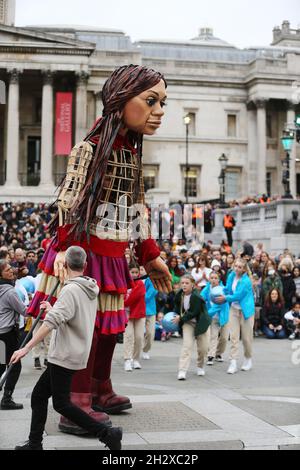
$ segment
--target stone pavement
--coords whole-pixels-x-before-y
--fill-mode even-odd
[[[276,340],[272,341],[261,338],[254,339],[254,369],[249,372],[239,372],[233,376],[226,374],[228,363],[228,350],[225,355],[225,363],[206,368],[206,377],[196,377],[195,353],[187,381],[177,381],[177,362],[182,340],[174,338],[165,343],[155,342],[151,354],[151,361],[142,361],[143,369],[130,372],[123,371],[122,345],[117,345],[113,368],[113,382],[117,392],[130,396],[134,408],[118,416],[111,416],[113,425],[122,425],[124,430],[123,449],[157,450],[248,449],[300,449],[300,365],[294,365],[292,361],[292,353],[297,360],[297,351],[292,349],[293,342],[286,340]],[[24,403],[24,411],[0,411],[0,449],[10,449],[27,438],[30,420],[30,393],[41,371],[33,370],[31,358],[26,358],[23,364],[23,371],[14,398]],[[49,415],[44,442],[45,449],[68,449],[101,450],[98,441],[90,437],[76,437],[60,433],[57,428],[59,417],[53,410],[50,402]],[[300,364],[300,342],[298,342],[298,356]]]

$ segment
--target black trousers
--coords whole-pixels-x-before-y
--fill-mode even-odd
[[[76,370],[67,369],[48,362],[48,367],[41,376],[34,388],[32,393],[31,400],[32,414],[31,427],[29,439],[33,444],[40,444],[43,438],[43,434],[47,418],[48,406],[48,399],[52,396],[53,407],[57,412],[87,431],[94,436],[101,437],[109,426],[98,422],[92,418],[86,413],[74,405],[70,400],[70,394],[72,378]]]
[[[6,364],[0,364],[0,378],[6,370],[6,368],[10,361],[12,355],[19,347],[19,333],[17,329],[14,329],[7,333],[0,334],[0,358],[1,362],[4,362],[1,354],[5,355],[5,360]],[[13,392],[20,375],[22,366],[20,360],[11,370],[7,378],[5,385],[4,390]]]
[[[232,233],[233,229],[231,228],[225,228],[225,229],[227,236],[227,240],[230,247],[232,247],[233,242]]]

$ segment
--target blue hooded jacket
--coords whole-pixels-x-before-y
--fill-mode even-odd
[[[146,307],[146,316],[151,316],[156,315],[157,311],[156,302],[156,296],[158,292],[154,287],[152,282],[150,278],[148,276],[144,282],[146,291],[145,297]]]
[[[247,273],[244,273],[242,277],[238,281],[235,292],[233,293],[232,287],[235,276],[235,272],[232,272],[229,276],[226,284],[225,293],[226,301],[230,303],[234,302],[238,302],[241,307],[243,315],[246,320],[251,317],[255,314],[255,308],[254,295],[251,281]]]
[[[211,288],[211,283],[208,283],[205,288],[201,291],[200,296],[205,300],[207,309],[209,316],[213,318],[216,314],[219,316],[219,322],[221,327],[225,326],[228,323],[229,319],[229,303],[227,302],[224,303],[220,305],[221,304],[216,304],[212,303],[210,298]],[[224,287],[224,286],[222,282],[220,282],[220,286]]]

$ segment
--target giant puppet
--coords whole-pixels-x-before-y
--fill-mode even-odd
[[[142,151],[143,135],[153,135],[160,125],[166,98],[166,81],[160,73],[142,66],[130,65],[120,67],[113,72],[102,89],[103,114],[83,141],[77,144],[70,154],[66,176],[61,186],[57,202],[58,211],[50,226],[53,238],[40,264],[43,273],[38,290],[29,308],[29,313],[33,316],[37,315],[40,303],[49,293],[58,275],[64,281],[64,252],[70,245],[81,245],[87,252],[86,275],[96,279],[100,289],[94,337],[87,368],[75,374],[72,384],[72,401],[99,421],[108,422],[108,413],[118,413],[132,407],[129,398],[118,395],[113,391],[111,380],[111,366],[117,335],[125,330],[127,319],[124,307],[124,295],[132,284],[124,253],[132,233],[132,206],[144,203],[142,164]],[[151,235],[141,209],[136,213],[141,216],[135,231],[134,251],[140,265],[143,265],[158,291],[171,291],[170,272],[160,257],[160,251]],[[80,434],[82,430],[62,416],[58,427],[64,432]],[[57,295],[50,300],[53,305]]]

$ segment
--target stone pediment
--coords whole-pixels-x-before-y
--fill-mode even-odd
[[[90,55],[95,50],[95,45],[92,43],[72,39],[67,37],[51,34],[52,33],[38,31],[3,25],[0,25],[0,50],[12,51],[42,50],[53,50],[53,52],[58,53],[61,51],[66,54],[69,50],[72,53],[76,52],[83,53]]]

